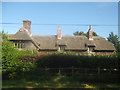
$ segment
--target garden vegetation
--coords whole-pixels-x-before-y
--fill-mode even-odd
[[[49,74],[45,75],[45,72],[41,72],[41,69],[44,68],[73,68],[71,67],[78,68],[87,68],[91,69],[100,68],[112,69],[116,69],[118,70],[120,66],[120,62],[119,57],[120,59],[120,54],[115,52],[114,51],[113,55],[93,55],[89,56],[77,54],[72,52],[58,52],[50,53],[46,55],[39,55],[38,56],[37,51],[28,51],[30,50],[19,51],[15,46],[14,48],[13,44],[8,38],[4,32],[3,32],[1,33],[0,33],[2,36],[2,41],[1,39],[2,45],[1,44],[2,52],[0,52],[2,55],[2,68],[3,80],[15,79],[28,78],[36,79],[45,76],[49,77]],[[105,78],[104,79],[105,81]]]
[[[34,51],[24,50],[26,51],[20,51],[15,47],[14,47],[12,42],[10,41],[9,40],[5,33],[3,31],[0,36],[2,36],[2,38],[1,43],[2,41],[1,45],[2,43],[1,47],[2,45],[1,49],[2,49],[0,53],[2,54],[2,69],[3,79],[6,78],[6,79],[10,78],[14,78],[19,75],[23,72],[24,72],[28,69],[26,68],[24,67],[30,66],[34,65],[33,64],[29,62],[30,63],[24,63],[21,61],[21,57],[26,54],[28,54],[32,55],[38,53]]]

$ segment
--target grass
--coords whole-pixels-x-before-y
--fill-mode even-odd
[[[33,78],[25,79],[25,78],[17,80],[18,79],[14,80],[16,79],[12,80],[3,80],[3,88],[90,88],[94,89],[105,88],[120,88],[120,84],[116,83],[111,83],[107,82],[109,83],[98,82],[80,81],[78,76],[76,79],[75,77],[71,77],[59,76],[54,76],[50,77],[40,76],[42,77],[38,77],[37,79],[31,79]]]

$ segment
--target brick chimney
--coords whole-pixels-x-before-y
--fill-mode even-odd
[[[60,27],[58,27],[57,32],[57,39],[61,39],[62,38],[61,31]]]
[[[92,26],[90,24],[88,32],[88,38],[89,40],[93,40],[93,35]]]
[[[31,35],[31,29],[30,31],[31,25],[31,21],[29,20],[23,20],[23,27],[28,30],[28,31]]]

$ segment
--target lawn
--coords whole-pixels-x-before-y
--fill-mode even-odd
[[[29,78],[25,79],[27,78],[12,80],[3,80],[3,86],[1,87],[6,88],[90,88],[94,89],[105,88],[120,88],[120,82],[118,85],[118,83],[102,82],[94,82],[84,81],[80,79],[78,78],[80,77],[73,77],[57,76],[53,76],[49,77],[43,76],[41,77],[39,77],[35,79],[36,78],[31,78],[31,79]]]

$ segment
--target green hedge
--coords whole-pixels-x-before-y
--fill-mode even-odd
[[[36,62],[37,67],[44,68],[46,67],[51,68],[59,68],[70,67],[74,66],[72,67],[83,68],[96,68],[100,67],[103,68],[101,67],[106,68],[118,68],[119,66],[119,55],[113,55],[109,56],[103,55],[96,55],[88,56],[80,55],[73,53],[69,53],[63,52],[65,53],[54,53],[46,55],[39,57],[39,61],[38,59]]]

